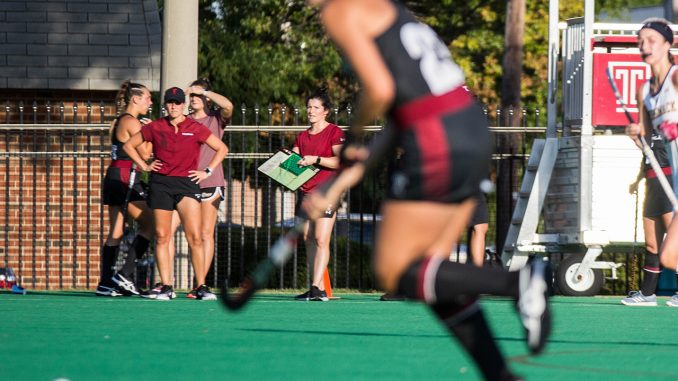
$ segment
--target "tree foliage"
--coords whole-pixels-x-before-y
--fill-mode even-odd
[[[317,21],[316,13],[299,0],[200,0],[199,72],[212,79],[214,88],[218,88],[234,100],[251,105],[258,102],[298,103],[301,97],[324,83],[328,83],[333,91],[338,93],[350,88],[351,77],[346,73],[339,53],[331,45]]]
[[[248,104],[276,102],[298,105],[307,94],[322,84],[327,82],[335,99],[349,103],[357,89],[357,83],[348,66],[325,35],[318,21],[316,11],[306,6],[304,0],[200,0],[199,72],[211,79],[214,86],[236,101]],[[466,73],[468,86],[487,104],[498,104],[502,75],[503,35],[506,16],[506,0],[403,0],[405,4],[420,18],[435,29],[450,48],[456,61]],[[525,105],[543,105],[546,101],[546,84],[548,28],[548,0],[527,1],[523,72],[521,87],[522,100]],[[632,6],[656,5],[657,0],[596,0],[596,10],[612,12]],[[584,0],[560,0],[560,20],[583,15]]]

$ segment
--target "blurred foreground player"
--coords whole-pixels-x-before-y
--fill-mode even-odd
[[[347,166],[325,192],[316,192],[305,201],[305,208],[312,218],[320,214],[326,206],[337,202],[342,192],[360,181],[368,167],[392,154],[396,146],[403,148],[402,167],[390,173],[391,187],[381,209],[382,222],[377,236],[374,261],[376,274],[384,290],[426,303],[472,357],[486,380],[516,380],[494,340],[478,300],[480,293],[516,297],[530,352],[542,352],[550,331],[547,278],[549,271],[544,261],[534,261],[520,272],[510,273],[500,269],[482,268],[446,261],[448,254],[466,227],[475,204],[474,197],[479,191],[482,178],[488,173],[491,149],[489,132],[482,111],[470,93],[465,89],[463,71],[453,62],[450,52],[431,28],[419,22],[401,5],[390,0],[308,0],[309,5],[320,7],[321,19],[328,33],[347,57],[361,81],[362,91],[358,108],[341,155]],[[363,127],[381,115],[387,115],[388,127],[366,148],[360,144]]]

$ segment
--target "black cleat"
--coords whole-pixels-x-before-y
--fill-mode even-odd
[[[112,297],[123,296],[123,293],[118,289],[116,285],[110,284],[112,285],[108,285],[101,283],[99,283],[95,292],[96,296],[103,296]]]

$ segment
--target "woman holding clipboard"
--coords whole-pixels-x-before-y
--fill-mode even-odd
[[[293,151],[303,157],[297,164],[301,167],[313,165],[319,169],[318,173],[301,186],[297,199],[296,211],[306,196],[320,185],[332,177],[339,166],[339,154],[344,138],[344,132],[337,126],[326,120],[332,106],[330,99],[325,88],[321,88],[307,98],[307,114],[311,126],[299,134],[294,142]],[[336,218],[336,208],[328,207],[321,216],[315,219],[309,219],[306,223],[303,236],[305,244],[309,269],[312,269],[312,283],[309,291],[295,297],[296,300],[311,301],[329,301],[325,289],[323,276],[329,262],[331,235]]]

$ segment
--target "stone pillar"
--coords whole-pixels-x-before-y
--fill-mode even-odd
[[[198,0],[164,0],[162,38],[161,88],[161,98],[167,88],[175,86],[185,89],[191,82],[197,78],[198,40]]]
[[[673,23],[674,23],[678,22],[678,0],[664,0],[664,18]]]

